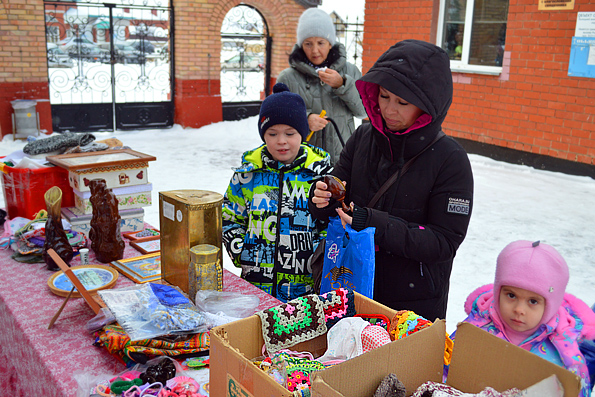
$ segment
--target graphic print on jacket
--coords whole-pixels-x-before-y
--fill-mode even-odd
[[[288,165],[272,160],[263,146],[244,154],[242,166],[235,171],[224,198],[223,209],[223,241],[235,266],[242,268],[242,277],[256,286],[284,302],[312,292],[313,286],[310,263],[312,254],[325,232],[320,233],[318,222],[312,218],[308,208],[308,198],[312,179],[330,172],[331,168],[329,155],[320,149],[303,144],[295,161]]]

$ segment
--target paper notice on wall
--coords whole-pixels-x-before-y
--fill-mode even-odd
[[[538,10],[543,10],[547,11],[552,10],[574,10],[574,0],[539,0],[538,6]]]
[[[595,37],[573,37],[571,46],[569,63],[568,74],[570,76],[595,78]]]
[[[591,44],[589,47],[589,53],[587,59],[587,65],[591,65],[595,66],[595,44]]]
[[[577,19],[575,31],[575,37],[595,37],[595,12],[577,12]]]

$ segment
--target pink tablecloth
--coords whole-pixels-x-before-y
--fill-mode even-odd
[[[94,338],[85,328],[86,322],[95,316],[93,312],[83,299],[71,299],[52,328],[48,330],[50,320],[58,310],[64,299],[53,294],[47,286],[47,281],[54,273],[45,269],[45,263],[29,264],[20,263],[11,259],[12,250],[0,250],[0,396],[22,397],[37,396],[76,396],[77,384],[72,375],[76,370],[96,374],[121,372],[125,367],[103,349],[92,345]],[[224,276],[224,290],[257,295],[260,299],[259,310],[278,305],[279,301],[226,270]],[[132,285],[132,281],[120,275],[115,288]],[[126,245],[125,257],[137,256],[141,253]],[[77,256],[71,263],[71,266],[81,265]],[[91,252],[91,263],[96,263]]]

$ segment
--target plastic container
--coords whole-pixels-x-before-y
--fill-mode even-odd
[[[62,191],[63,195],[61,207],[70,207],[74,206],[74,197],[73,190],[68,181],[68,171],[60,167],[53,166],[51,167],[34,169],[24,168],[16,168],[4,166],[2,170],[2,181],[4,197],[9,218],[22,217],[32,219],[39,210],[46,209],[44,195],[47,190],[54,186],[58,186]]]
[[[38,120],[38,116],[36,110],[36,106],[37,102],[34,100],[13,100],[11,102],[14,112],[14,120],[13,118],[15,133],[16,133],[14,137],[18,139],[24,139],[31,135],[39,135]]]

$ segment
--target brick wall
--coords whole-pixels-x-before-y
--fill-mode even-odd
[[[234,7],[240,4],[248,5],[257,9],[266,21],[270,34],[273,38],[271,74],[273,82],[280,71],[288,67],[288,55],[295,42],[295,35],[298,19],[305,8],[292,0],[254,0],[250,1],[230,0],[217,1],[213,0],[181,0],[175,2],[176,15],[175,20],[176,41],[175,46],[175,69],[176,79],[175,108],[175,122],[187,127],[197,127],[222,120],[222,110],[220,92],[220,71],[219,56],[221,49],[220,29],[225,15]]]
[[[11,119],[13,111],[10,101],[17,99],[35,99],[40,101],[36,109],[40,114],[41,129],[51,129],[51,113],[49,113],[49,93],[47,87],[47,71],[43,2],[36,0],[13,0],[0,2],[0,137],[12,133],[12,123]]]
[[[280,71],[288,67],[287,57],[295,41],[295,33],[298,20],[305,8],[294,0],[252,0],[248,1],[232,0],[174,0],[175,12],[175,97],[175,115],[174,122],[186,127],[198,127],[222,120],[222,109],[220,93],[220,54],[221,46],[220,29],[225,16],[234,6],[245,4],[256,8],[264,17],[268,25],[270,34],[273,38],[271,76],[273,83]],[[17,99],[38,99],[37,110],[40,114],[41,130],[52,133],[51,112],[49,97],[43,0],[11,0],[0,2],[0,137],[12,133],[12,108],[10,101]]]
[[[488,144],[595,166],[595,79],[567,76],[572,37],[575,30],[577,12],[595,11],[595,4],[588,0],[576,0],[573,11],[539,11],[537,0],[510,0],[505,51],[502,74],[498,76],[464,73],[453,73],[454,87],[454,100],[443,127],[452,136]],[[403,39],[419,39],[435,43],[439,2],[435,1],[366,0],[366,10],[363,64],[364,72],[391,45]]]

